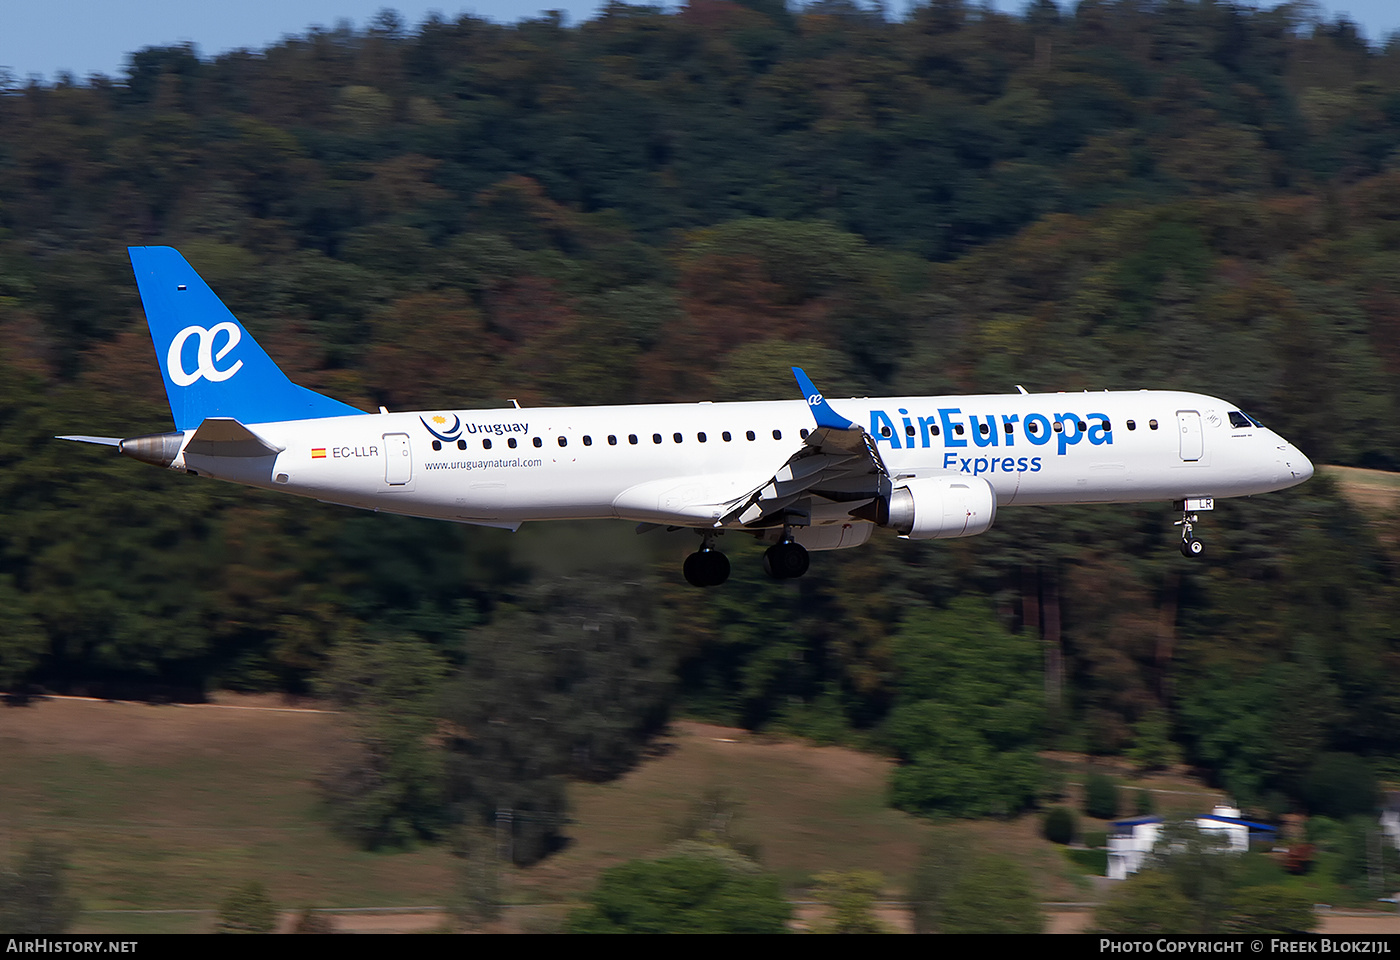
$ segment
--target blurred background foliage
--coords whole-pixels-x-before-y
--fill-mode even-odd
[[[296,381],[364,407],[657,402],[791,397],[790,363],[804,363],[831,396],[1181,387],[1231,398],[1324,464],[1400,468],[1400,45],[1368,47],[1347,21],[1324,22],[1304,3],[1264,10],[1192,0],[1085,0],[1062,11],[1042,0],[1014,17],[955,0],[916,4],[902,20],[841,0],[795,7],[765,0],[693,0],[674,12],[617,3],[573,28],[555,16],[504,26],[470,18],[315,31],[268,48],[200,60],[188,46],[139,50],[124,75],[0,90],[0,676],[4,687],[194,697],[213,689],[325,691],[362,709],[362,770],[333,774],[352,831],[371,844],[439,834],[447,814],[489,822],[505,804],[520,812],[519,861],[541,854],[566,816],[562,778],[614,776],[674,712],[887,750],[905,762],[893,791],[900,806],[968,815],[1012,812],[1036,801],[1035,748],[1188,759],[1245,802],[1306,807],[1319,766],[1342,754],[1394,778],[1400,738],[1400,521],[1357,513],[1325,475],[1285,494],[1220,504],[1204,562],[1182,561],[1162,505],[1007,511],[994,531],[969,542],[915,545],[878,536],[864,550],[822,555],[804,580],[776,585],[758,573],[757,547],[728,541],[736,574],[720,591],[685,588],[677,562],[695,539],[588,524],[508,533],[348,511],[170,475],[50,439],[60,433],[131,435],[169,428],[125,246],[177,245]],[[390,770],[423,787],[384,792]],[[374,666],[401,647],[400,670]]]

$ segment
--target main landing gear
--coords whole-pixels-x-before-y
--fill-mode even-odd
[[[716,548],[717,531],[705,531],[700,549],[686,557],[682,571],[688,583],[698,587],[711,587],[723,584],[730,575],[730,563],[726,556]],[[783,539],[765,552],[763,559],[764,570],[772,578],[782,580],[798,578],[808,571],[810,563],[808,551],[792,537],[790,529],[785,529]]]
[[[774,545],[764,552],[763,566],[766,573],[774,579],[781,580],[798,578],[805,574],[809,568],[810,562],[808,551],[800,544],[793,541],[785,541]]]
[[[722,585],[728,578],[730,573],[730,564],[726,556],[715,548],[716,532],[706,531],[700,550],[687,556],[683,566],[683,572],[686,580],[694,586],[705,587]]]
[[[764,570],[771,577],[779,580],[799,578],[808,571],[810,563],[808,551],[792,537],[791,527],[785,527],[781,541],[770,548],[764,553],[763,564]]]

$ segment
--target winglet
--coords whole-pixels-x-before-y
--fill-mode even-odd
[[[807,401],[818,427],[842,430],[850,430],[856,427],[853,422],[841,416],[834,411],[803,370],[799,367],[791,367],[792,371]]]

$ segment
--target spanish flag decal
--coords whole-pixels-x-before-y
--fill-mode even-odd
[[[326,457],[326,448],[312,448],[311,455],[313,459],[322,459]]]

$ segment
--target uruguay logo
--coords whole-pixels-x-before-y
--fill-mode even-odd
[[[454,415],[452,426],[444,430],[435,429],[427,420],[420,416],[420,421],[431,434],[440,441],[449,442],[457,441],[461,434],[461,418]],[[444,426],[447,422],[446,418],[440,415],[432,416],[432,421],[440,427]]]
[[[220,369],[216,366],[241,340],[241,329],[234,322],[224,321],[208,329],[197,325],[186,327],[176,334],[170,345],[167,356],[167,373],[172,382],[181,387],[190,386],[202,378],[214,382],[226,381],[243,367],[243,361],[239,360],[226,369]],[[198,336],[195,371],[185,371],[182,354],[185,343],[192,336]],[[220,332],[228,337],[220,349],[215,354],[214,343]]]

